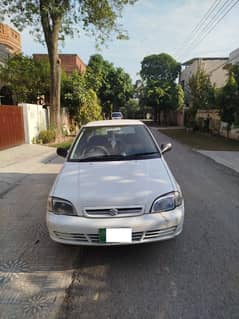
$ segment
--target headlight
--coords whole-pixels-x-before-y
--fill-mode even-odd
[[[50,197],[48,199],[48,203],[47,208],[49,212],[53,212],[55,214],[61,215],[76,216],[76,213],[74,208],[71,202],[68,201],[60,198]]]
[[[151,213],[156,213],[165,211],[169,211],[174,209],[179,206],[181,206],[183,201],[182,194],[179,192],[174,192],[167,194],[155,200],[152,206]]]

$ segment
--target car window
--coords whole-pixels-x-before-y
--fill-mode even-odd
[[[112,159],[125,159],[129,156],[132,156],[141,154],[145,155],[154,154],[160,155],[157,146],[146,128],[142,125],[132,125],[128,126],[116,126],[94,127],[85,127],[77,139],[68,160],[83,160],[89,158],[103,159],[107,160]]]

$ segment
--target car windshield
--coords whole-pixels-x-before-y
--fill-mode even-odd
[[[88,127],[83,128],[74,145],[69,157],[68,161],[102,161],[119,160],[142,159],[150,157],[160,156],[160,153],[154,141],[146,128],[142,125],[126,125],[122,126],[110,126]]]

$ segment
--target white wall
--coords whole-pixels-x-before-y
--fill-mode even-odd
[[[23,107],[24,124],[25,136],[25,142],[29,144],[32,144],[33,138],[36,138],[41,130],[46,130],[48,126],[48,111],[45,109],[43,109],[42,105],[21,103],[23,104],[18,105]]]
[[[239,127],[236,127],[233,123],[230,131],[229,134],[228,138],[233,139],[239,141]],[[227,123],[222,121],[221,120],[220,135],[221,135],[225,137],[227,137]]]

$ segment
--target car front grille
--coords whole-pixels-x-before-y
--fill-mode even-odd
[[[155,230],[146,231],[144,235],[144,240],[149,239],[158,238],[166,236],[171,235],[175,232],[177,227],[175,226],[172,227],[163,229],[159,229]]]
[[[54,231],[54,233],[57,238],[69,241],[83,242],[87,242],[89,241],[87,237],[86,238],[85,234],[73,233],[66,233]]]
[[[172,235],[175,233],[177,227],[173,226],[168,228],[138,232],[132,232],[132,241],[133,243],[138,242],[150,241],[151,240],[158,239]],[[69,233],[66,233],[55,231],[54,232],[55,236],[59,239],[72,242],[78,242],[83,244],[86,243],[92,243],[96,244],[100,243],[99,238],[99,234],[96,233],[92,234]]]
[[[138,207],[133,207],[105,208],[85,208],[84,212],[87,217],[98,218],[104,218],[111,217],[109,218],[120,217],[126,217],[142,215],[144,211],[144,208],[141,206],[136,206]]]

